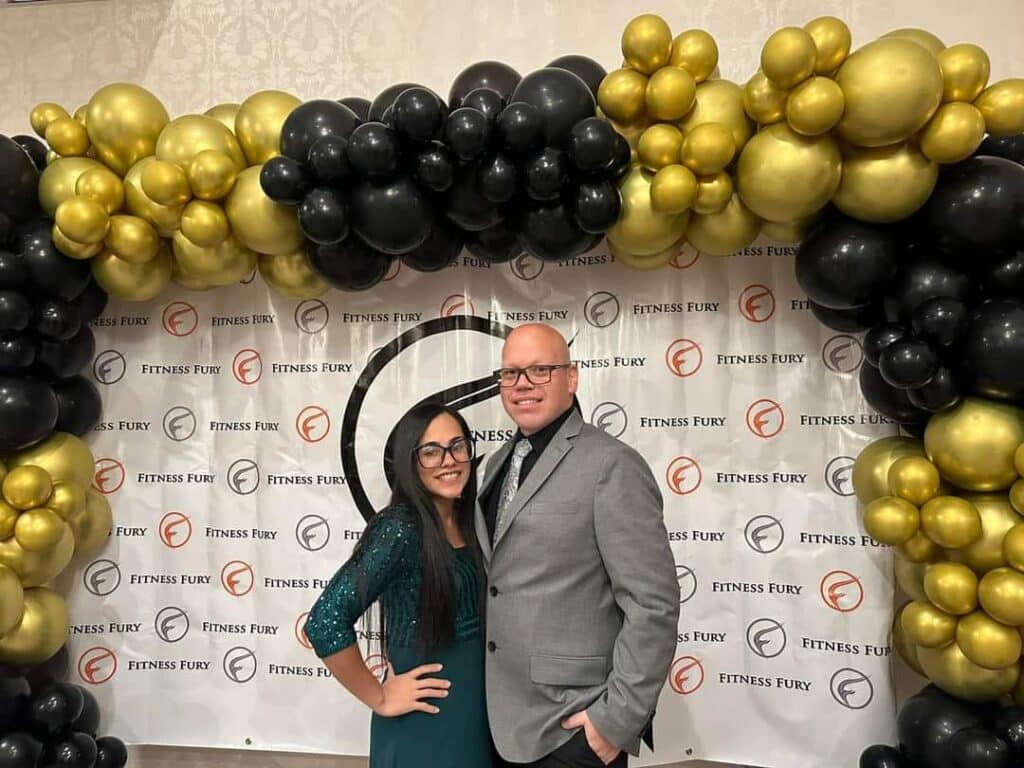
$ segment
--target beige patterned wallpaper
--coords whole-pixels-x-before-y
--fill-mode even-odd
[[[896,27],[925,27],[949,43],[974,41],[989,50],[993,79],[1024,74],[1024,47],[1019,46],[1024,24],[1024,0],[719,0],[705,3],[693,0],[195,0],[87,0],[75,3],[50,2],[26,6],[0,6],[0,133],[28,133],[28,112],[36,102],[49,99],[74,110],[104,83],[121,80],[138,82],[156,92],[173,115],[201,111],[219,102],[240,101],[256,89],[286,89],[305,99],[371,96],[394,81],[418,81],[445,94],[453,77],[464,66],[483,57],[504,60],[525,72],[567,52],[589,55],[610,68],[619,65],[618,40],[623,24],[634,15],[648,11],[662,14],[676,30],[702,26],[718,38],[723,77],[743,81],[756,69],[761,44],[772,30],[828,13],[843,18],[853,30],[855,45]],[[142,768],[355,768],[367,765],[363,759],[148,747],[134,750],[133,764]],[[310,728],[332,727],[328,719]]]

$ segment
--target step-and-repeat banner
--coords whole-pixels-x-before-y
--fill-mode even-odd
[[[369,714],[321,667],[302,632],[305,613],[359,538],[366,515],[387,502],[382,450],[400,414],[414,403],[432,395],[462,406],[482,453],[491,453],[514,433],[489,376],[498,367],[503,334],[524,321],[546,321],[565,333],[580,369],[580,402],[589,421],[639,449],[659,480],[681,593],[677,651],[660,700],[655,755],[645,752],[641,765],[700,758],[755,765],[829,767],[845,762],[865,744],[891,739],[894,706],[888,639],[893,592],[888,553],[862,532],[851,482],[852,459],[867,441],[894,430],[859,397],[856,372],[863,356],[858,338],[820,327],[791,276],[793,248],[761,242],[724,261],[685,250],[660,272],[636,272],[617,265],[603,246],[583,257],[545,264],[526,257],[493,266],[464,254],[456,266],[430,275],[394,268],[386,281],[365,294],[327,293],[321,300],[291,301],[271,294],[259,279],[209,294],[175,293],[149,305],[112,304],[98,321],[93,375],[105,399],[103,419],[90,441],[97,460],[95,485],[113,504],[116,528],[107,548],[77,576],[72,589],[72,656],[78,681],[89,686],[112,716],[108,729],[132,742],[367,754]],[[374,671],[383,664],[362,635]],[[551,541],[550,558],[573,542]]]

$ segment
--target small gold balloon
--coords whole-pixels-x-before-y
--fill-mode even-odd
[[[972,155],[980,145],[985,135],[985,121],[980,111],[973,105],[959,102],[955,102],[942,105],[922,131],[919,140],[922,154],[938,163],[956,163]]]
[[[45,470],[50,476],[53,483],[70,482],[86,488],[91,485],[95,469],[93,455],[85,442],[75,435],[65,432],[57,431],[41,442],[29,448],[9,455],[6,462],[9,470],[19,466],[32,465]]]
[[[290,94],[275,90],[265,90],[253,94],[244,101],[237,112],[235,124],[235,133],[249,165],[261,165],[271,158],[279,154],[280,134],[284,122],[293,109],[301,104],[301,100]]]
[[[86,109],[86,123],[90,139],[99,159],[117,174],[124,175],[134,163],[154,153],[158,137],[169,120],[166,109],[154,95],[136,84],[115,83],[102,88],[93,95]]]
[[[91,169],[103,167],[96,161],[90,158],[75,157],[71,158],[58,158],[49,164],[40,176],[38,191],[39,200],[44,213],[49,218],[53,218],[59,205],[66,200],[75,196],[77,183],[82,174]]]
[[[652,208],[650,188],[654,175],[635,165],[620,181],[619,187],[623,205],[618,221],[606,234],[609,243],[621,251],[640,256],[660,254],[679,240],[685,233],[689,219],[689,212],[674,215],[659,213]]]
[[[821,75],[827,75],[835,71],[849,55],[852,43],[852,37],[849,27],[840,19],[830,16],[824,16],[815,19],[803,26],[804,30],[808,32],[815,44],[816,55],[814,66],[814,73]]]
[[[921,527],[924,533],[939,546],[949,549],[959,549],[969,545],[980,539],[983,533],[981,517],[976,507],[969,500],[954,496],[938,496],[927,501],[921,509]]]
[[[768,79],[782,89],[787,90],[802,82],[813,74],[817,57],[817,51],[813,38],[806,30],[795,27],[786,27],[778,30],[769,37],[762,48],[760,62],[762,70]]]
[[[15,537],[0,542],[0,563],[12,569],[18,576],[23,586],[27,588],[41,585],[51,581],[65,569],[70,561],[74,550],[74,537],[68,524],[63,522],[63,534],[58,543],[49,549],[37,552],[24,549],[17,541]]]
[[[184,205],[191,198],[191,192],[185,171],[177,165],[165,161],[155,160],[146,166],[141,175],[142,188],[147,197],[160,205],[172,207]]]
[[[864,528],[876,541],[893,546],[903,544],[910,540],[919,529],[920,519],[918,509],[911,503],[895,496],[884,496],[869,503],[864,510]]]
[[[274,256],[260,255],[258,259],[258,269],[265,282],[276,292],[289,298],[304,300],[318,297],[327,291],[329,287],[310,267],[306,251],[302,248],[292,253]]]
[[[997,82],[984,89],[974,102],[974,106],[979,109],[984,118],[988,133],[997,137],[1013,136],[1024,131],[1024,78],[1012,78]]]
[[[723,170],[732,160],[736,151],[736,145],[731,132],[724,125],[717,123],[705,123],[694,127],[689,131],[683,140],[680,153],[680,161],[695,174],[705,176],[713,175]]]
[[[91,263],[93,279],[111,296],[128,301],[147,301],[153,299],[162,292],[170,280],[171,266],[171,257],[169,249],[165,244],[161,244],[155,257],[148,262],[134,263],[119,258],[109,251],[96,256]]]
[[[1024,476],[1024,443],[1020,444],[1014,452],[1014,465],[1017,472],[1022,476]]]
[[[127,206],[130,213],[150,223],[157,231],[161,237],[171,237],[180,226],[180,221],[184,206],[164,206],[157,203],[147,196],[142,187],[142,175],[146,168],[153,163],[158,162],[152,157],[146,157],[130,169],[124,180]]]
[[[832,201],[841,211],[854,218],[867,222],[887,223],[905,219],[921,207],[932,193],[938,178],[938,166],[924,155],[912,141],[883,147],[865,148],[841,143],[843,164],[841,181]]]
[[[5,540],[13,536],[15,524],[18,516],[20,515],[20,511],[5,501],[0,498],[0,541]]]
[[[956,634],[956,642],[966,657],[975,664],[986,669],[999,669],[1007,667],[1018,661],[1022,649],[1020,633],[1015,629],[995,621],[982,611],[977,611],[962,618],[957,625]]]
[[[223,124],[230,131],[234,134],[235,126],[235,121],[240,105],[235,103],[223,103],[215,106],[206,111],[204,115],[217,120]]]
[[[897,547],[897,551],[908,560],[917,563],[926,563],[933,562],[939,558],[940,552],[936,545],[919,530],[907,541]]]
[[[889,495],[888,476],[889,469],[896,460],[905,456],[924,456],[923,447],[919,441],[906,437],[893,436],[878,439],[865,446],[857,456],[851,475],[852,485],[858,499],[862,504],[866,504],[879,497]]]
[[[1024,439],[1024,411],[1016,407],[981,398],[967,397],[955,406],[933,416],[926,427],[924,442],[926,453],[939,469],[943,476],[961,488],[974,491],[994,491],[1008,488],[1018,477],[1013,459],[1014,453]]]
[[[740,154],[737,169],[737,190],[744,202],[757,216],[770,221],[786,222],[812,215],[824,207],[839,187],[842,170],[841,154],[835,140],[830,136],[806,137],[794,132],[786,123],[777,123],[761,131],[749,141]]]
[[[59,517],[65,521],[75,516],[85,509],[85,489],[81,486],[68,482],[58,482],[53,484],[52,494],[46,504],[47,508],[55,512]]]
[[[965,615],[975,610],[978,602],[978,577],[971,569],[961,563],[939,562],[927,566],[923,581],[923,588],[928,600],[940,610],[953,615]]]
[[[868,147],[885,146],[906,140],[923,127],[938,108],[942,97],[942,74],[935,56],[914,42],[899,38],[883,38],[870,43],[851,54],[834,76],[845,96],[845,110],[838,126],[840,136],[851,143]]]
[[[86,260],[91,258],[101,251],[103,247],[103,242],[93,243],[80,243],[68,238],[55,223],[51,230],[51,237],[55,245],[62,253],[71,258],[79,260]]]
[[[58,593],[46,588],[39,587],[25,590],[23,598],[23,611],[19,621],[10,631],[0,637],[0,662],[21,665],[35,665],[43,663],[55,655],[67,641],[69,630],[69,615],[64,599]]]
[[[155,149],[155,155],[158,160],[172,163],[187,171],[197,156],[207,151],[215,151],[226,157],[236,173],[244,169],[247,164],[241,147],[234,134],[219,121],[211,117],[200,115],[186,115],[169,122],[161,133]]]
[[[45,137],[45,133],[48,126],[56,120],[62,119],[70,117],[67,111],[59,105],[51,102],[43,102],[35,106],[30,113],[30,123],[33,130],[41,138]]]
[[[175,259],[185,273],[213,285],[225,285],[236,283],[249,274],[256,266],[257,256],[254,252],[242,246],[235,238],[230,236],[215,247],[203,248],[192,242],[181,231],[174,236],[173,245]]]
[[[788,92],[781,89],[765,76],[763,71],[760,70],[748,81],[743,90],[743,104],[746,114],[753,120],[762,125],[767,125],[779,122],[785,118]]]
[[[654,72],[648,80],[645,92],[646,109],[648,116],[656,120],[677,121],[683,118],[693,106],[696,92],[696,82],[687,70],[675,67],[664,67]]]
[[[923,48],[927,51],[936,56],[945,49],[945,45],[942,40],[932,33],[922,29],[912,28],[901,28],[882,35],[882,39],[895,38],[911,41]]]
[[[1009,491],[1009,500],[1014,509],[1020,514],[1024,514],[1024,478],[1014,482]]]
[[[67,238],[75,242],[85,244],[95,244],[101,242],[106,235],[109,227],[109,217],[103,206],[94,200],[77,195],[62,202],[56,211],[55,224]]]
[[[4,476],[1,486],[4,499],[14,507],[20,510],[26,510],[41,506],[46,502],[52,492],[52,480],[50,474],[44,469],[38,466],[26,465],[24,466],[15,466]]]
[[[275,203],[264,193],[260,183],[260,167],[251,167],[240,173],[237,182],[224,205],[232,231],[241,244],[254,251],[274,255],[293,252],[299,248],[303,240],[294,208]]]
[[[85,171],[79,176],[75,188],[76,194],[95,201],[102,205],[108,215],[116,214],[124,204],[124,188],[121,179],[109,169],[100,166]]]
[[[801,242],[820,217],[816,214],[805,218],[790,222],[764,222],[761,231],[762,236],[777,242],[791,244]]]
[[[632,69],[623,68],[610,73],[603,78],[598,90],[598,104],[610,120],[626,125],[632,124],[644,118],[646,106],[645,95],[648,80],[644,75]]]
[[[1011,528],[1024,521],[1011,507],[1005,495],[995,494],[970,494],[965,497],[978,509],[982,523],[982,537],[967,546],[957,550],[949,550],[948,554],[951,559],[964,563],[981,575],[1006,564],[1002,545],[1004,537]]]
[[[792,129],[803,135],[815,136],[828,132],[837,124],[842,115],[844,107],[844,98],[842,90],[834,81],[826,77],[816,76],[809,79],[795,87],[790,94],[786,103],[786,119]]]
[[[987,84],[990,73],[990,61],[986,52],[980,46],[965,43],[951,46],[938,53],[937,58],[943,77],[943,102],[971,102],[981,93]]]
[[[621,37],[621,48],[625,61],[634,69],[648,75],[668,64],[672,45],[672,35],[668,24],[659,16],[652,14],[644,14],[634,18],[626,26]]]
[[[114,255],[129,263],[145,263],[151,261],[158,253],[160,242],[157,232],[149,222],[136,216],[116,215],[110,218],[110,228],[104,242],[107,249]]]
[[[721,213],[729,204],[734,195],[734,188],[732,180],[728,173],[721,171],[711,176],[698,179],[696,195],[691,207],[694,212],[701,215],[711,215]]]
[[[15,538],[20,546],[27,551],[38,552],[48,550],[58,542],[64,533],[64,522],[53,510],[43,507],[28,510],[19,515],[15,528]]]
[[[1005,535],[1002,542],[1002,549],[1005,562],[1017,570],[1024,571],[1024,524],[1019,524],[1012,527]]]
[[[64,157],[83,156],[88,150],[90,146],[88,133],[82,124],[70,117],[63,117],[50,122],[45,131],[45,140],[55,152]]]
[[[738,151],[744,146],[753,133],[753,127],[744,110],[744,91],[739,85],[727,80],[709,80],[698,85],[696,92],[695,105],[685,119],[678,124],[684,137],[696,126],[710,122],[723,124],[731,131]]]
[[[657,123],[647,128],[640,137],[637,148],[640,162],[649,170],[656,171],[662,168],[679,162],[680,151],[682,143],[682,135],[676,127],[667,124]]]
[[[930,461],[923,457],[903,457],[895,461],[889,469],[888,478],[889,489],[892,494],[905,500],[918,507],[922,505],[938,493],[941,480],[938,470]]]
[[[955,617],[940,610],[929,603],[916,601],[908,604],[903,608],[901,615],[902,628],[908,639],[917,645],[926,648],[940,648],[951,644],[955,637],[957,621]]]
[[[676,242],[663,251],[655,254],[635,255],[620,250],[610,243],[609,246],[613,259],[628,268],[647,271],[663,268],[679,253],[685,241],[685,237]]]
[[[107,497],[90,488],[86,493],[86,508],[83,513],[72,519],[70,525],[73,532],[74,550],[75,556],[81,559],[95,556],[104,548],[109,539],[113,523],[111,507]]]
[[[695,199],[697,191],[697,180],[692,171],[682,165],[676,164],[666,166],[658,171],[655,175],[650,185],[651,206],[656,212],[666,214],[679,214],[689,209]]]
[[[216,150],[208,149],[197,154],[192,160],[188,167],[188,179],[193,194],[201,200],[220,200],[230,192],[237,178],[238,169],[235,162],[226,154]]]
[[[982,608],[997,621],[1011,626],[1024,627],[1024,574],[1007,567],[1000,567],[990,571],[981,578],[978,588],[978,598]]]
[[[231,230],[224,209],[218,204],[202,200],[192,200],[185,208],[182,215],[180,232],[175,234],[175,241],[181,234],[189,242],[200,248],[215,248],[227,239]],[[189,267],[185,267],[187,271],[192,271]]]
[[[690,29],[675,37],[672,43],[669,64],[674,67],[680,67],[689,72],[695,81],[699,83],[709,78],[716,69],[719,58],[719,51],[715,40],[712,35],[702,29]]]
[[[941,689],[952,695],[974,702],[993,701],[1004,696],[1014,689],[1020,676],[1020,664],[1015,664],[999,670],[990,670],[979,666],[970,661],[956,643],[952,643],[942,649],[918,648],[918,660],[927,677]]]
[[[722,256],[733,254],[750,245],[757,237],[760,231],[761,221],[743,203],[738,194],[733,194],[724,209],[717,213],[703,214],[698,213],[692,217],[687,233],[687,240],[701,253]],[[698,203],[701,198],[698,190]],[[696,203],[693,211],[697,211]]]
[[[924,580],[928,568],[932,566],[928,563],[915,563],[897,554],[894,558],[894,574],[896,582],[905,595],[913,600],[922,601],[928,600],[924,587]]]
[[[0,564],[0,638],[17,626],[21,619],[24,607],[24,591],[16,574],[6,566]]]

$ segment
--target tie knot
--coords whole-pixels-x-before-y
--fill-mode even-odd
[[[524,438],[519,440],[514,449],[515,456],[519,458],[524,458],[532,449],[530,441]]]

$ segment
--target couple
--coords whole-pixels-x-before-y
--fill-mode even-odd
[[[310,612],[305,632],[327,668],[354,695],[372,710],[370,768],[541,768],[627,766],[626,753],[638,754],[641,736],[651,745],[651,719],[676,646],[679,591],[663,518],[661,496],[647,464],[635,450],[582,421],[575,399],[578,375],[564,338],[548,325],[532,324],[518,327],[505,340],[498,378],[502,402],[519,431],[488,463],[478,505],[471,431],[458,411],[429,402],[411,409],[398,423],[393,443],[394,488],[390,506],[370,520],[351,558],[340,569]],[[377,599],[381,606],[382,642],[390,664],[383,685],[366,667],[352,627]]]

